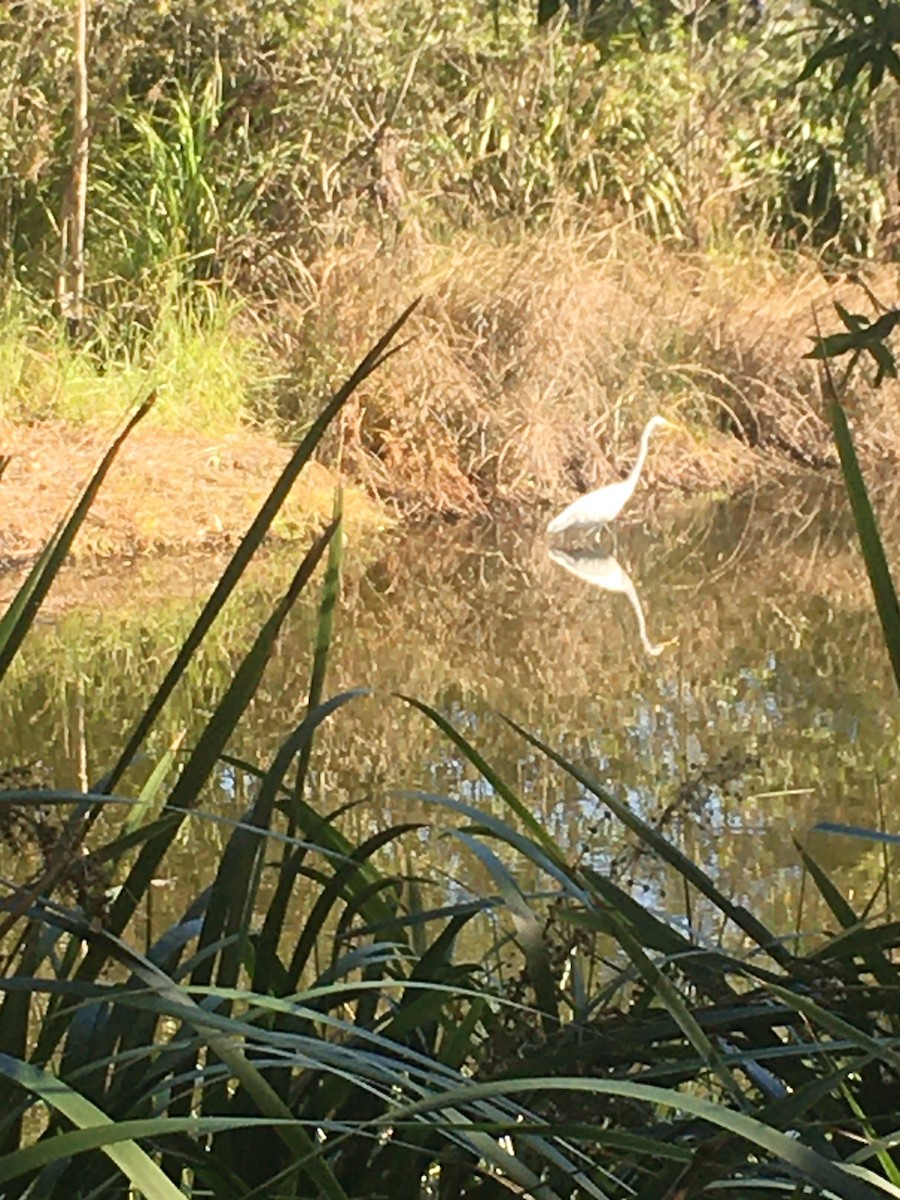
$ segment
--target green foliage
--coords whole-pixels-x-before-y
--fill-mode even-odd
[[[849,354],[853,355],[848,373],[862,354],[870,355],[876,366],[875,386],[879,385],[885,377],[896,378],[897,369],[894,357],[886,342],[900,320],[900,310],[889,310],[873,321],[863,313],[852,313],[839,303],[835,303],[835,308],[847,331],[818,338],[814,347],[805,357],[814,359],[825,360]]]
[[[874,93],[887,75],[900,83],[900,59],[894,47],[900,42],[900,5],[894,0],[835,0],[811,0],[811,8],[818,15],[822,40],[808,58],[800,76],[801,80],[808,79],[827,66],[837,65],[839,69],[834,74],[833,85],[836,90],[853,87],[864,71],[869,70],[868,91]]]
[[[867,253],[884,208],[884,180],[870,173],[882,134],[853,87],[833,92],[812,82],[797,83],[796,28],[780,16],[748,28],[732,21],[702,29],[665,10],[593,42],[566,20],[537,29],[532,4],[459,0],[436,9],[422,0],[400,7],[380,1],[352,11],[337,3],[296,6],[277,14],[258,3],[190,5],[178,0],[161,13],[137,3],[103,7],[92,14],[92,136],[88,226],[89,300],[96,318],[110,311],[148,328],[175,292],[195,303],[208,288],[232,288],[268,300],[304,283],[308,258],[368,224],[389,242],[411,223],[440,238],[447,229],[517,217],[535,223],[563,199],[575,200],[605,222],[623,220],[694,246],[726,240],[747,226]],[[65,88],[68,20],[64,6],[41,0],[0,25],[0,66],[11,93],[0,120],[0,255],[5,273],[45,299],[53,293],[66,165]]]

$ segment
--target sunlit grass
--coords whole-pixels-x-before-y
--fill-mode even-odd
[[[170,429],[189,429],[214,435],[232,432],[250,417],[252,405],[271,382],[272,366],[235,303],[219,301],[202,317],[177,302],[164,309],[150,332],[136,327],[123,339],[113,317],[100,318],[83,345],[72,345],[41,306],[31,304],[31,314],[22,302],[8,303],[0,319],[0,419],[21,422],[51,419],[102,425],[114,424],[133,403],[155,389],[158,400],[149,421]]]

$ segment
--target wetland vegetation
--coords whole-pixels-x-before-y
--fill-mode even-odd
[[[810,1195],[863,1200],[900,1195],[900,1057],[895,876],[900,614],[888,564],[896,560],[900,423],[887,314],[870,326],[893,279],[894,3],[785,10],[637,6],[492,3],[155,4],[36,0],[0,15],[3,313],[0,335],[0,879],[0,1189],[5,1197],[458,1200]],[[549,551],[543,529],[552,504],[625,472],[643,422],[658,408],[679,422],[614,535]],[[879,376],[818,374],[804,354],[835,298],[846,332],[817,348],[876,362]],[[84,263],[77,249],[78,195],[86,201]],[[109,450],[102,429],[131,413]]]

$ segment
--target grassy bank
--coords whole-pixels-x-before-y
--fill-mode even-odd
[[[735,15],[692,25],[661,11],[637,22],[625,12],[590,36],[562,18],[538,30],[533,5],[462,2],[444,6],[329,3],[276,16],[251,4],[168,5],[158,20],[133,3],[92,13],[88,55],[91,113],[84,318],[74,345],[63,336],[54,301],[69,173],[71,33],[65,5],[42,0],[0,25],[0,56],[9,102],[0,114],[0,242],[4,303],[0,332],[0,416],[11,422],[63,420],[109,425],[137,395],[159,389],[154,422],[216,435],[251,426],[282,440],[308,427],[325,389],[404,300],[425,296],[412,328],[416,343],[355,399],[321,449],[325,465],[405,514],[461,514],[554,502],[622,472],[647,414],[659,410],[682,421],[686,435],[657,445],[648,477],[668,488],[738,490],[756,475],[834,463],[812,373],[801,361],[817,310],[828,328],[832,295],[869,312],[872,303],[849,276],[862,270],[877,294],[890,298],[891,273],[871,265],[889,256],[893,183],[877,164],[890,161],[896,123],[888,103],[797,76],[812,35],[777,6],[755,26]],[[894,384],[875,395],[862,390],[853,413],[861,454],[872,463],[900,458]]]
[[[76,350],[24,318],[8,319],[0,332],[0,356],[9,365],[0,388],[0,413],[23,432],[7,434],[7,452],[21,446],[48,483],[74,487],[65,424],[41,437],[33,421],[86,424],[100,433],[131,400],[155,387],[159,392],[157,467],[161,488],[131,490],[132,503],[169,508],[171,528],[158,511],[119,514],[132,535],[109,541],[125,553],[131,547],[202,545],[202,529],[236,536],[253,503],[211,511],[204,472],[221,443],[257,466],[283,457],[274,441],[297,438],[309,425],[330,372],[344,370],[395,308],[397,296],[425,296],[410,326],[414,342],[352,400],[319,452],[323,465],[385,506],[413,515],[497,513],[518,506],[545,512],[551,503],[617,477],[630,466],[640,428],[654,411],[678,420],[683,431],[656,441],[645,476],[657,490],[737,492],[767,476],[837,467],[812,365],[803,360],[815,311],[827,322],[833,297],[859,308],[861,290],[851,283],[833,284],[812,261],[783,260],[765,248],[749,253],[682,253],[630,232],[598,232],[569,214],[536,231],[461,234],[443,244],[405,238],[388,258],[375,237],[363,231],[311,264],[306,301],[285,298],[261,314],[248,302],[219,310],[209,325],[170,312],[159,330],[127,356],[95,347]],[[860,382],[852,415],[862,455],[875,468],[900,461],[900,407],[896,383],[875,391]],[[193,529],[185,532],[176,515],[194,508]],[[116,504],[116,484],[104,503]]]

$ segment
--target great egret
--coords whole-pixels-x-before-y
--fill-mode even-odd
[[[551,560],[585,582],[608,592],[623,594],[628,600],[635,614],[639,636],[646,654],[656,657],[674,642],[652,643],[648,638],[644,613],[637,591],[630,576],[613,556],[586,550],[567,552],[551,549],[547,552]]]
[[[624,480],[595,490],[580,497],[568,506],[547,525],[548,534],[558,533],[570,528],[594,527],[606,524],[617,517],[634,493],[647,455],[650,436],[655,429],[666,427],[673,428],[673,424],[660,415],[655,415],[648,421],[641,435],[638,457],[630,473]]]

